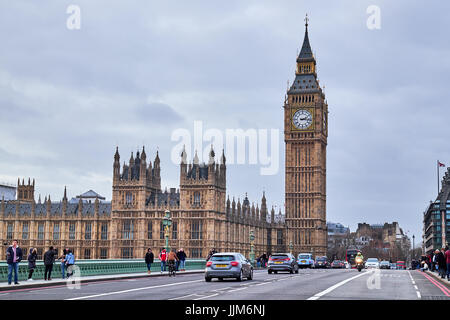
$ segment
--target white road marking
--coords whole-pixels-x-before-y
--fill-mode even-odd
[[[339,287],[352,280],[367,274],[370,274],[370,272],[364,272],[348,279],[342,281],[336,284],[321,292],[320,292],[309,298],[306,300],[316,300],[320,298],[322,296],[329,293]]]
[[[196,297],[201,297],[200,295],[196,294],[190,294],[188,295],[187,295],[179,297],[168,299],[169,300],[176,300],[185,298],[189,297],[198,296]]]
[[[211,295],[198,298],[192,300],[199,300],[208,298],[213,297],[219,295],[218,293]]]
[[[227,292],[233,292],[243,290],[248,288],[246,287],[242,287],[244,288],[233,289],[235,290],[230,290]]]
[[[94,298],[98,297],[111,295],[120,294],[131,292],[146,290],[156,288],[166,287],[178,285],[182,284],[200,282],[205,280],[192,280],[194,281],[189,281],[173,283],[169,284],[153,286],[140,288],[131,289],[119,291],[112,292],[108,292],[100,294],[85,296],[66,299],[67,300],[78,300]]]
[[[408,273],[413,285],[414,285],[414,287],[416,291],[416,293],[419,299],[421,299],[421,295],[417,286],[415,283],[415,282],[409,270],[408,269]]]

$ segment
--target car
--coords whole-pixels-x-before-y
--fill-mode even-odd
[[[212,278],[218,278],[220,282],[225,278],[234,278],[238,281],[242,281],[243,278],[247,278],[249,280],[253,280],[253,267],[249,260],[245,258],[242,254],[235,252],[226,252],[222,253],[217,253],[213,254],[206,264],[205,275],[205,281],[210,282]]]
[[[342,261],[338,260],[334,260],[331,264],[331,268],[345,268],[345,264]]]
[[[297,258],[299,268],[313,268],[314,266],[314,262],[313,255],[310,253],[300,253],[298,256],[298,260]]]
[[[390,263],[390,269],[396,270],[397,268],[396,263]]]
[[[404,261],[397,261],[396,263],[398,271],[399,270],[406,270],[406,265]]]
[[[381,269],[390,269],[390,265],[389,261],[384,260],[380,262],[379,267]]]
[[[276,273],[279,271],[287,271],[291,273],[298,273],[299,267],[297,262],[295,258],[292,254],[288,253],[274,253],[276,254],[272,254],[269,258],[268,265],[268,273],[271,274],[272,272]]]
[[[380,261],[376,258],[368,258],[366,262],[365,263],[365,268],[376,268],[378,269],[380,265],[379,262]]]
[[[320,257],[316,257],[315,264],[315,268],[328,268],[329,266],[328,260],[326,256],[318,256]]]

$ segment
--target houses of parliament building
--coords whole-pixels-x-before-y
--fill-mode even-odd
[[[27,250],[32,247],[38,248],[38,259],[50,245],[58,249],[71,248],[77,259],[122,259],[143,258],[147,249],[151,247],[155,253],[165,246],[163,219],[166,210],[170,211],[172,222],[170,229],[169,244],[170,248],[183,248],[189,258],[205,258],[212,247],[219,251],[238,251],[248,257],[250,252],[250,232],[253,230],[255,255],[292,250],[293,254],[309,251],[315,255],[325,255],[327,243],[326,218],[326,154],[328,118],[328,109],[324,94],[318,83],[316,71],[316,62],[309,43],[307,21],[303,45],[297,60],[295,80],[287,92],[284,103],[285,173],[285,215],[276,214],[274,208],[268,208],[264,192],[256,206],[245,196],[242,201],[228,198],[226,187],[226,158],[223,150],[218,158],[211,147],[208,163],[199,163],[197,155],[188,163],[186,151],[181,152],[179,188],[161,189],[161,165],[158,151],[153,161],[149,161],[144,148],[131,156],[128,162],[121,165],[118,147],[114,155],[113,170],[112,198],[109,202],[91,190],[70,200],[65,189],[62,200],[55,202],[48,198],[35,200],[35,181],[18,180],[16,200],[0,200],[0,256],[4,259],[7,246],[13,239],[18,239],[21,247]]]

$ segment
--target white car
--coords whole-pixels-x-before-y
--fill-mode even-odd
[[[366,262],[365,263],[365,268],[374,268],[378,269],[379,268],[379,264],[380,264],[378,259],[376,258],[368,258]]]

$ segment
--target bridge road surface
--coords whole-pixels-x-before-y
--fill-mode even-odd
[[[342,299],[347,300],[370,299],[408,300],[429,299],[450,299],[450,290],[437,282],[434,278],[419,271],[401,270],[364,270],[360,272],[354,269],[301,269],[298,274],[281,273],[275,274],[268,274],[266,270],[258,270],[254,272],[254,280],[238,282],[232,279],[221,281],[214,279],[210,283],[205,282],[203,274],[179,274],[175,277],[159,277],[108,281],[102,282],[81,284],[79,289],[69,289],[67,286],[11,290],[13,291],[0,292],[0,300],[59,300],[63,299],[72,300],[220,300],[272,300],[276,299],[285,300],[319,300]]]

